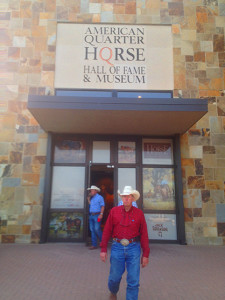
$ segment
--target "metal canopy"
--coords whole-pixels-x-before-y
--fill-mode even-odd
[[[166,135],[183,134],[193,125],[207,113],[207,100],[199,99],[161,98],[160,99],[144,98],[139,99],[127,98],[119,98],[113,97],[109,98],[60,96],[42,96],[30,95],[28,99],[28,109],[40,125],[46,132],[65,133],[102,134],[116,134],[139,135]]]

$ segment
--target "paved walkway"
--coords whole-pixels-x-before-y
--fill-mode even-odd
[[[100,261],[99,250],[90,251],[84,244],[74,244],[10,245],[6,245],[0,244],[0,300],[108,300],[107,281],[109,269],[109,259],[106,264]],[[151,247],[151,253],[149,266],[141,270],[141,283],[139,296],[139,300],[207,300],[225,300],[225,247],[219,246],[189,246],[153,244]],[[118,300],[125,300],[126,279],[124,275],[118,295]]]

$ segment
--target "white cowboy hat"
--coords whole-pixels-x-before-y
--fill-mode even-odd
[[[121,198],[121,196],[129,195],[133,195],[134,201],[137,201],[139,199],[140,195],[140,193],[136,190],[135,190],[130,186],[125,186],[122,193],[121,194],[119,190],[118,193],[118,194]]]
[[[100,188],[96,187],[98,186],[92,185],[91,186],[91,187],[86,190],[98,190],[96,191],[100,192]]]

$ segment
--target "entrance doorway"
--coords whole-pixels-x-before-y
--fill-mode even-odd
[[[90,185],[95,185],[101,189],[100,193],[99,194],[104,198],[105,206],[104,214],[102,222],[103,227],[105,224],[110,211],[114,205],[114,167],[113,169],[111,165],[92,165],[90,168]]]
[[[90,175],[89,184],[88,186],[94,185],[100,188],[102,190],[98,193],[104,198],[105,205],[105,208],[103,217],[101,225],[102,229],[103,230],[109,214],[114,205],[114,167],[113,169],[111,165],[91,165],[90,168]],[[87,241],[88,245],[90,242],[91,235],[90,231],[88,223],[88,228]]]
[[[182,185],[180,181],[181,175],[179,153],[179,139],[168,138],[164,139],[159,138],[111,136],[106,138],[101,136],[53,135],[52,140],[52,149],[48,167],[49,181],[45,184],[48,188],[45,197],[43,212],[42,241],[64,241],[72,242],[87,241],[90,235],[88,223],[89,215],[89,208],[87,200],[87,188],[94,184],[101,189],[100,193],[103,197],[105,202],[105,210],[102,225],[103,229],[110,211],[119,202],[117,190],[123,191],[124,186],[129,185],[140,191],[141,196],[136,205],[144,212],[151,240],[175,241],[184,239],[183,225],[184,225],[182,205]]]

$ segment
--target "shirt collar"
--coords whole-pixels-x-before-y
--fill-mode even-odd
[[[122,205],[122,211],[126,213],[131,213],[133,210],[133,204],[131,207],[128,212],[127,210],[126,212],[124,205]]]

